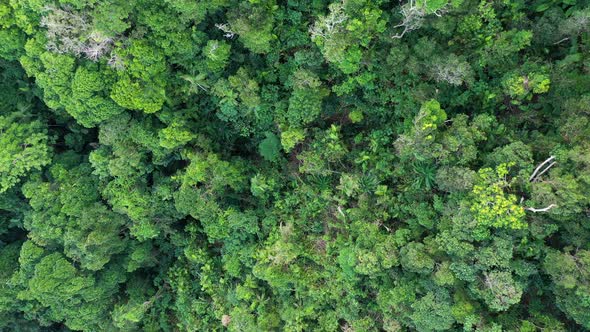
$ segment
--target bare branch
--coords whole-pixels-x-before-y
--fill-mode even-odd
[[[535,208],[529,207],[525,208],[525,210],[535,212],[533,213],[542,212],[546,212],[553,208],[559,207],[555,204],[550,204],[550,205],[544,208]]]
[[[392,36],[392,38],[399,39],[403,37],[406,33],[417,29],[421,27],[426,13],[424,9],[416,6],[415,1],[410,1],[401,7],[400,12],[402,14],[403,18],[402,22],[393,27],[395,28],[399,28],[403,27],[404,29],[402,32]]]
[[[323,38],[324,40],[332,38],[337,32],[341,31],[344,27],[344,23],[348,20],[348,16],[344,11],[344,2],[331,4],[330,7],[330,13],[326,16],[320,16],[313,26],[311,26],[309,30],[312,40],[314,40],[317,38]]]
[[[342,207],[340,206],[337,207],[338,212],[342,215],[342,217],[346,218],[346,216],[342,210]]]
[[[416,0],[411,0],[400,7],[400,13],[403,17],[402,22],[398,24],[393,27],[394,29],[403,27],[403,31],[392,36],[392,38],[399,39],[403,37],[406,33],[420,28],[421,27],[425,17],[429,14],[432,14],[438,17],[440,17],[448,11],[446,5],[440,8],[430,12],[428,12],[426,6],[423,4],[416,4]]]
[[[540,177],[542,175],[546,172],[553,166],[557,163],[555,162],[553,162],[537,175],[532,181],[533,182],[537,181]]]
[[[91,17],[84,12],[75,10],[68,6],[55,7],[47,5],[44,9],[44,15],[40,20],[40,25],[46,29],[45,33],[47,38],[46,50],[60,54],[64,54],[68,53],[77,56],[84,56],[93,61],[97,61],[104,55],[110,52],[115,42],[119,38],[107,36],[100,32],[93,30]]]
[[[530,177],[528,181],[533,182],[537,181],[540,176],[547,172],[550,168],[556,164],[556,161],[552,161],[555,159],[555,156],[551,156],[536,167],[532,175]],[[525,207],[524,209],[535,213],[540,212],[546,212],[558,206],[555,204],[551,204],[545,208],[541,208]],[[548,163],[550,164],[545,167]],[[522,204],[522,198],[521,201]]]
[[[554,43],[553,44],[553,45],[557,45],[561,43],[570,39],[570,37],[566,37]]]
[[[452,85],[458,86],[462,84],[467,80],[469,80],[472,71],[470,66],[467,62],[462,60],[454,54],[452,54],[446,57],[442,57],[434,61],[433,62],[431,71],[434,79],[438,82],[446,82]]]
[[[225,24],[215,24],[215,26],[219,29],[224,32],[224,37],[229,38],[229,39],[233,38],[236,34],[227,23],[223,23]]]
[[[542,167],[546,164],[550,162],[554,159],[555,159],[555,156],[551,156],[539,165],[537,167],[534,171],[532,175],[530,176],[529,181],[531,181],[537,177],[537,174]],[[550,168],[552,166],[551,164]]]
[[[395,39],[400,39],[404,36],[407,31],[408,33],[408,27],[404,27],[404,31],[403,29],[402,33],[394,35],[394,36],[391,37]]]
[[[111,54],[109,59],[107,62],[108,65],[116,70],[121,70],[125,69],[125,67],[123,59],[116,54],[115,54],[111,52]]]

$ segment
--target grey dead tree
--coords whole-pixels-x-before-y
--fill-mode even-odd
[[[462,83],[472,81],[473,72],[468,62],[462,60],[454,54],[450,54],[449,56],[435,60],[431,67],[431,74],[437,82],[445,82],[452,85],[458,86],[464,84]]]
[[[93,30],[90,17],[83,12],[77,11],[68,6],[54,7],[56,6],[46,6],[44,9],[45,14],[40,21],[40,25],[46,29],[46,34],[47,38],[46,49],[49,51],[60,54],[72,54],[79,57],[84,56],[93,61],[98,61],[101,57],[110,53],[116,40],[116,37],[107,36],[103,33],[99,31]]]
[[[113,38],[108,37],[99,32],[92,32],[89,36],[89,38],[82,52],[84,53],[87,58],[93,61],[97,61],[103,55],[109,53],[111,49],[114,42]]]
[[[344,11],[344,2],[331,4],[330,7],[330,11],[328,15],[324,16],[320,16],[313,26],[311,26],[309,30],[312,40],[319,38],[326,40],[328,40],[332,38],[334,34],[335,34],[343,29],[345,23],[348,19],[348,15]]]
[[[72,53],[77,56],[80,55],[84,47],[82,42],[79,37],[80,35],[88,30],[88,18],[82,15],[74,14],[72,10],[66,6],[59,8],[51,6],[45,6],[44,9],[48,14],[42,17],[40,21],[40,26],[46,28],[46,34],[47,38],[46,49],[59,54]]]
[[[429,13],[425,5],[418,5],[415,0],[411,0],[400,7],[400,12],[402,16],[402,22],[393,27],[394,29],[403,28],[401,32],[396,34],[391,37],[396,39],[400,39],[407,33],[419,29],[422,25],[425,18],[428,14],[433,14],[438,17],[441,17],[446,11],[446,6],[442,8],[433,11]]]

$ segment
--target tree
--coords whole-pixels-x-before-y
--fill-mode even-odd
[[[55,331],[480,331],[579,331],[589,329],[590,151],[589,7],[586,1],[560,0],[510,1],[408,0],[397,3],[383,0],[293,1],[181,0],[0,0],[0,330]]]
[[[329,5],[329,14],[324,16],[319,16],[314,25],[310,27],[309,31],[313,42],[321,49],[322,53],[328,62],[332,63],[345,74],[352,74],[356,72],[360,69],[363,56],[363,50],[367,48],[376,35],[385,31],[386,27],[386,19],[384,19],[382,10],[368,3],[359,2],[358,4],[343,2],[334,2]]]
[[[273,14],[279,9],[273,0],[270,1],[257,1],[249,3],[242,3],[233,10],[229,11],[229,28],[225,28],[224,26],[220,26],[223,31],[232,36],[235,32],[243,43],[245,47],[256,53],[268,53],[271,49],[271,42],[277,38],[272,32],[274,26],[273,17],[277,14]]]
[[[124,281],[124,276],[112,268],[104,270],[98,278],[81,271],[74,267],[62,254],[46,252],[29,241],[23,244],[19,260],[20,269],[13,277],[11,283],[20,288],[17,298],[22,301],[27,301],[32,304],[26,314],[29,317],[38,317],[45,326],[52,322],[64,322],[70,329],[84,330],[104,327],[108,328],[110,324],[108,320],[108,312],[112,299],[119,283]]]
[[[1,318],[0,328],[8,328],[12,324],[18,323],[16,312],[18,312],[18,303],[16,299],[16,295],[17,291],[9,286],[10,278],[17,268],[20,248],[20,243],[16,242],[11,244],[0,247],[0,317]]]
[[[449,301],[449,297],[443,290],[436,293],[430,292],[416,301],[412,306],[414,311],[411,317],[417,331],[441,331],[450,329],[454,322],[454,320],[451,314],[451,307]]]
[[[85,163],[75,167],[65,164],[54,164],[50,170],[52,177],[52,182],[43,182],[38,179],[32,180],[23,185],[23,193],[29,200],[32,210],[25,216],[25,226],[29,231],[29,237],[38,245],[50,248],[61,246],[65,255],[86,269],[93,270],[101,270],[110,260],[112,256],[122,252],[126,246],[126,241],[119,236],[120,232],[126,221],[123,217],[114,213],[101,203],[98,195],[96,178],[91,175],[92,170],[89,164]],[[73,157],[74,162],[78,161]]]
[[[93,30],[91,20],[86,13],[77,10],[71,7],[66,6],[57,8],[58,7],[48,6],[45,14],[39,22],[41,26],[47,28],[46,35],[47,40],[46,45],[47,50],[60,54],[64,54],[68,53],[79,57],[84,56],[92,61],[96,61],[100,58],[110,53],[113,45],[116,40],[114,36],[104,35],[103,32]]]
[[[300,128],[312,122],[321,114],[322,108],[322,101],[329,93],[322,85],[318,77],[312,72],[305,70],[297,70],[292,77],[293,85],[293,91],[289,100],[289,105],[288,110],[285,115],[285,121],[289,127]]]
[[[166,70],[166,66],[163,55],[154,47],[143,41],[138,40],[133,42],[128,48],[114,50],[115,56],[121,59],[124,70],[118,71],[118,80],[114,84],[110,96],[116,103],[122,107],[134,110],[140,110],[148,113],[152,113],[160,110],[166,98],[166,84],[165,80]]]
[[[439,102],[433,99],[423,103],[413,122],[413,125],[407,134],[401,135],[395,142],[396,147],[401,154],[405,156],[421,158],[425,157],[432,153],[429,148],[435,140],[435,134],[437,129],[447,118],[447,114],[441,107]]]
[[[519,302],[523,293],[523,289],[521,285],[513,279],[511,273],[503,271],[494,271],[484,275],[481,288],[476,292],[480,294],[490,309],[494,311],[505,311],[511,306]]]
[[[81,124],[86,127],[93,127],[102,122],[123,112],[125,110],[109,98],[105,96],[108,88],[113,81],[112,75],[105,74],[95,66],[89,67],[79,66],[75,73],[72,82],[71,99],[68,103],[66,110],[71,115]]]
[[[19,183],[22,178],[35,171],[39,171],[51,162],[52,149],[50,148],[51,138],[48,133],[47,128],[40,119],[31,119],[21,112],[17,112],[7,113],[3,112],[0,116],[0,132],[2,132],[0,139],[0,145],[3,147],[0,151],[0,193],[4,192]]]
[[[231,45],[230,45],[223,41],[213,40],[209,40],[206,46],[203,50],[203,54],[207,59],[207,67],[212,71],[217,72],[222,70],[226,66],[230,56]]]
[[[417,242],[412,242],[407,245],[401,249],[400,253],[401,257],[401,263],[403,268],[411,272],[422,273],[431,273],[434,267],[435,262],[428,254],[425,249],[424,244]]]
[[[587,282],[590,275],[590,252],[586,250],[582,250],[574,254],[552,250],[547,255],[544,262],[544,268],[547,274],[549,274],[554,284],[554,293],[557,298],[557,304],[559,308],[581,325],[588,328],[590,321],[588,315],[590,304],[587,299],[588,289]]]
[[[495,171],[490,168],[481,169],[478,173],[481,182],[473,187],[472,193],[474,196],[474,201],[471,205],[471,211],[475,214],[475,218],[481,226],[503,227],[511,229],[519,229],[526,228],[528,224],[523,220],[525,213],[524,208],[518,205],[516,196],[509,194],[507,196],[503,190],[511,184],[505,179],[508,174],[508,168],[512,164],[500,164]]]

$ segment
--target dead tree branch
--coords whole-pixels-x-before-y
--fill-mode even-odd
[[[544,161],[539,165],[537,167],[534,171],[532,175],[530,176],[529,181],[532,182],[539,176],[544,173],[551,167],[555,164],[555,162],[549,165],[541,174],[537,175],[537,174],[541,169],[544,165],[550,162],[554,159],[555,159],[555,156],[552,156],[550,157]]]
[[[555,162],[554,162],[550,164],[533,179],[533,182],[537,181],[539,178],[553,166],[557,163]]]
[[[535,208],[529,207],[525,208],[525,210],[535,212],[533,213],[542,212],[546,212],[554,208],[559,207],[555,204],[550,204],[550,205],[544,208]]]
[[[551,156],[537,166],[532,174],[529,179],[529,182],[533,182],[537,181],[540,177],[556,164],[556,161],[552,161],[555,159],[555,156]],[[527,207],[523,208],[527,211],[530,211],[535,213],[540,212],[546,212],[558,206],[555,204],[551,204],[544,208],[539,208]],[[524,198],[521,198],[521,204]],[[544,166],[547,165],[549,166]]]

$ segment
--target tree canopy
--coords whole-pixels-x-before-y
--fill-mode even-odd
[[[0,331],[388,331],[475,331],[479,332],[590,331],[590,3],[582,0],[241,0],[0,0]]]

